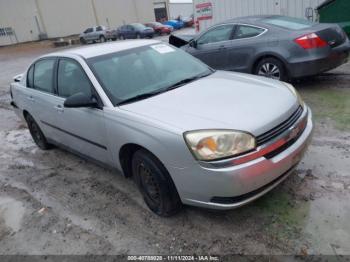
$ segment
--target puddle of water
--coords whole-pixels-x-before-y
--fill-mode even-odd
[[[25,212],[25,208],[21,202],[11,198],[6,197],[2,198],[1,196],[0,201],[0,219],[4,221],[6,226],[10,228],[15,232],[16,232],[20,229],[23,216]]]

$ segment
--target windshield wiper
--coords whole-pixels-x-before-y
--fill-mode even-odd
[[[152,92],[138,95],[122,101],[117,104],[117,106],[119,106],[134,102],[149,98],[157,95],[163,92],[164,91],[159,91],[155,92]]]
[[[214,72],[208,72],[210,73],[202,74],[198,75],[193,77],[187,78],[180,81],[167,87],[168,88],[163,89],[165,92],[171,90],[178,88],[188,83],[192,82],[201,78],[207,77],[208,76],[212,74]]]

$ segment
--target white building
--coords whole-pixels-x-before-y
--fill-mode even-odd
[[[185,17],[189,17],[194,14],[193,3],[193,1],[191,0],[169,0],[169,6],[170,18],[173,19],[174,19],[180,16]]]
[[[261,15],[272,14],[283,15],[302,18],[306,18],[312,20],[316,20],[316,13],[315,8],[326,0],[194,0],[194,8],[195,20],[199,22],[199,31],[204,30],[210,26],[228,19],[242,16],[255,15]]]
[[[156,13],[156,3],[164,3],[167,16],[167,0],[63,0],[0,0],[0,46],[21,42],[39,40],[39,36],[51,38],[67,36],[77,34],[89,27],[97,25],[105,25],[114,28],[125,23],[154,21]]]

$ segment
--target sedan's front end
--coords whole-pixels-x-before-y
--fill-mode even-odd
[[[153,28],[147,27],[141,31],[141,34],[142,38],[153,38],[155,32]]]
[[[216,209],[229,209],[236,208],[249,203],[270,191],[289,176],[294,170],[302,158],[311,139],[313,127],[311,110],[305,105],[299,107],[290,117],[283,122],[267,132],[255,138],[255,148],[246,147],[247,153],[239,153],[235,156],[217,160],[206,161],[198,160],[197,164],[186,168],[172,168],[171,173],[177,178],[177,182],[181,190],[182,201],[187,204]],[[210,152],[215,146],[216,141],[210,142],[206,142],[206,145],[198,145],[203,152]],[[247,142],[240,143],[246,145]],[[208,147],[206,150],[202,147]]]

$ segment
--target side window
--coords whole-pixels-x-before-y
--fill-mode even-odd
[[[72,60],[68,59],[60,59],[58,67],[58,76],[57,80],[58,94],[61,97],[67,98],[68,97],[81,92],[85,94],[91,98],[92,92],[92,86],[90,81],[81,67],[78,63]]]
[[[102,26],[98,26],[97,28],[96,26],[96,31],[103,31],[103,30]]]
[[[34,65],[32,65],[28,71],[27,74],[27,87],[32,88],[34,87]]]
[[[223,25],[215,28],[202,35],[197,41],[198,45],[201,45],[210,43],[214,43],[223,41],[227,41],[231,39],[232,32],[233,28],[233,25]]]
[[[245,25],[239,25],[235,33],[234,39],[240,39],[254,37],[259,35],[265,31],[264,29],[251,26]]]
[[[33,88],[42,91],[49,93],[53,93],[53,77],[54,73],[55,59],[45,59],[39,61],[35,63],[34,72],[34,79],[33,84],[34,82]]]
[[[88,28],[88,29],[83,32],[85,33],[89,33],[93,32],[93,28]]]

